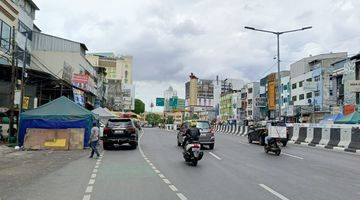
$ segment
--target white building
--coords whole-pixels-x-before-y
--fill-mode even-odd
[[[122,88],[122,93],[123,103],[122,101],[123,106],[123,110],[128,111],[134,110],[135,108],[135,86],[132,84],[124,84]]]
[[[167,90],[164,91],[164,110],[165,112],[169,112],[172,111],[172,107],[170,105],[170,99],[174,97],[177,97],[177,91],[172,88],[174,87],[170,86]]]
[[[245,85],[246,95],[246,111],[245,109],[246,115],[246,119],[250,120],[254,120],[259,119],[260,115],[260,108],[256,106],[256,103],[257,99],[260,95],[260,83],[258,82],[253,82]]]

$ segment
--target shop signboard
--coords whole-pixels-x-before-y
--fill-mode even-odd
[[[258,107],[266,107],[267,102],[267,98],[265,97],[256,97],[255,100],[255,106]]]
[[[268,104],[268,109],[271,110],[275,110],[276,106],[276,89],[275,82],[269,82],[268,85],[268,100],[267,98]]]
[[[349,86],[349,91],[352,92],[360,92],[360,80],[352,80],[348,82]]]
[[[79,90],[74,88],[73,91],[74,98],[74,102],[78,104],[78,105],[85,106],[84,93],[83,91]]]

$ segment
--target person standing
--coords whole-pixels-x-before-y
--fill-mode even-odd
[[[100,155],[98,151],[97,146],[99,139],[99,135],[100,131],[98,127],[97,128],[97,123],[95,122],[94,121],[93,126],[91,130],[90,141],[90,148],[92,149],[91,154],[89,158],[93,158],[94,153],[96,153],[97,157],[97,158],[101,156]]]

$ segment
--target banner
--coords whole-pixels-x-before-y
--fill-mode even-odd
[[[29,105],[30,97],[24,96],[23,99],[23,103],[22,108],[25,109],[29,109]]]
[[[275,82],[269,82],[268,85],[268,109],[271,110],[275,110],[276,108],[276,86]]]
[[[348,82],[349,86],[349,91],[352,92],[360,92],[360,80],[352,80]]]
[[[76,103],[79,105],[80,105],[84,107],[85,105],[84,92],[80,90],[76,89],[73,89],[74,101]]]

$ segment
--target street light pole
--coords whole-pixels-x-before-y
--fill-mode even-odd
[[[282,101],[280,100],[281,96],[281,87],[280,89],[281,84],[280,67],[280,44],[279,46],[280,35],[283,34],[293,32],[301,31],[305,30],[310,29],[313,27],[311,26],[303,27],[303,28],[286,31],[277,32],[273,31],[265,30],[261,29],[257,29],[253,27],[246,26],[243,28],[251,30],[262,32],[274,34],[277,36],[277,63],[278,67],[277,71],[278,77],[277,86],[278,90],[278,103],[279,109],[278,116],[280,121],[281,115],[281,103]]]

